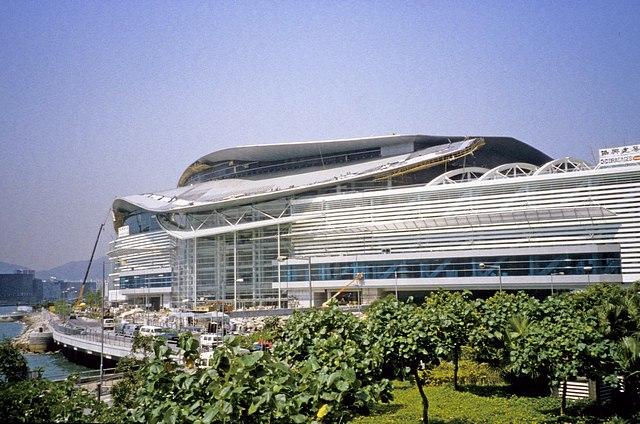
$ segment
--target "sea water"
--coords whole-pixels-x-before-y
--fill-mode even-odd
[[[23,353],[30,369],[35,369],[39,368],[43,370],[43,377],[54,380],[66,378],[69,374],[84,371],[90,370],[89,368],[70,362],[60,353],[35,354],[29,353]],[[20,322],[0,322],[0,340],[16,337],[23,332],[24,324]],[[17,311],[15,306],[9,306],[7,307],[0,307],[0,315],[7,314]]]

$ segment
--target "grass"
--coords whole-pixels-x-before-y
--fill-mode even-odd
[[[503,388],[497,387],[494,391],[484,387],[483,395],[475,394],[470,391],[456,391],[450,386],[426,387],[427,395],[430,401],[430,422],[438,424],[497,423],[540,423],[555,421],[560,405],[559,399],[548,397],[522,397],[510,395]],[[352,421],[356,424],[363,424],[420,423],[422,409],[421,398],[415,386],[405,383],[396,383],[394,387],[394,400],[389,404],[380,406],[369,416],[361,416]]]

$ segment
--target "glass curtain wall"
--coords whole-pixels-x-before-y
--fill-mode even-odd
[[[199,302],[222,300],[232,304],[235,298],[238,307],[267,306],[278,305],[278,290],[272,287],[278,280],[277,266],[278,248],[278,231],[276,225],[262,228],[228,233],[222,235],[177,241],[173,261],[174,285],[172,301],[174,307],[192,308],[195,304],[195,299]],[[289,251],[289,239],[280,238],[281,254],[286,256]],[[281,226],[281,234],[289,231],[288,226]],[[286,294],[282,293],[283,300]]]

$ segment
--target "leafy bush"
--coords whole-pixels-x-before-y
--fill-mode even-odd
[[[510,360],[509,331],[514,317],[521,317],[528,320],[536,318],[539,312],[539,302],[534,298],[522,292],[514,294],[503,292],[498,292],[487,300],[478,302],[479,316],[478,323],[470,330],[470,340],[475,352],[475,359],[479,362],[485,362],[497,367],[506,368]]]
[[[119,405],[127,409],[135,407],[136,403],[136,399],[135,395],[138,388],[140,378],[138,374],[138,370],[144,363],[144,361],[131,357],[126,357],[118,361],[116,368],[116,373],[122,373],[122,378],[112,387],[111,394],[114,405]]]
[[[375,403],[380,401],[387,402],[390,398],[390,382],[382,376],[381,370],[383,359],[380,348],[372,344],[367,336],[365,325],[353,314],[341,312],[335,305],[329,308],[301,313],[297,312],[288,320],[274,343],[274,356],[288,363],[294,370],[303,374],[300,391],[312,396],[312,403],[316,405],[327,404],[322,413],[325,420],[335,421],[348,417],[352,411],[365,412]]]
[[[366,352],[353,341],[335,334],[326,339],[320,340],[310,347],[307,359],[296,362],[291,366],[273,357],[269,352],[263,351],[248,353],[237,345],[237,340],[231,338],[214,350],[207,369],[197,368],[194,361],[197,351],[197,341],[191,337],[181,337],[179,344],[187,370],[181,367],[171,358],[169,349],[158,341],[154,346],[154,359],[142,366],[138,374],[141,382],[135,396],[136,405],[129,413],[129,419],[135,422],[187,422],[220,423],[238,422],[249,423],[298,423],[316,421],[332,422],[343,421],[357,411],[367,410],[374,402],[383,399],[389,385],[387,381],[378,381],[368,368],[378,364],[365,356]]]
[[[27,363],[20,351],[17,347],[12,344],[10,339],[7,339],[0,342],[0,379],[5,382],[12,383],[26,379],[29,371]]]
[[[340,335],[344,340],[355,340],[360,346],[367,342],[364,326],[361,321],[352,314],[342,312],[335,305],[333,307],[302,312],[294,311],[293,315],[288,319],[278,337],[275,338],[273,352],[276,357],[286,361],[291,364],[307,359],[316,342],[320,340],[324,340],[334,334]]]
[[[118,423],[123,422],[123,417],[116,408],[110,408],[85,390],[75,388],[72,381],[60,382],[53,382],[45,380],[27,380],[16,383],[5,385],[0,389],[0,423],[44,423],[53,422]]]
[[[469,360],[460,360],[458,374],[459,383],[464,386],[466,385],[493,386],[504,385],[505,383],[499,371],[485,363],[479,363]],[[443,361],[436,367],[426,371],[426,380],[430,386],[436,386],[453,384],[453,363],[448,361]]]

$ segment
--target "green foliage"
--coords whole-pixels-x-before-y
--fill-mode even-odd
[[[144,336],[139,333],[135,333],[132,343],[132,352],[139,352],[145,355],[145,356],[153,350],[154,340],[153,336]]]
[[[414,368],[418,369],[423,364],[429,365],[437,363],[434,338],[427,331],[427,327],[422,310],[413,304],[401,302],[390,296],[373,303],[367,312],[367,332],[371,340],[371,345],[380,349],[383,357],[382,372],[387,377],[406,378]]]
[[[70,305],[65,301],[59,300],[61,301],[56,301],[54,304],[54,310],[56,315],[57,315],[64,321],[68,318],[71,311],[72,310]]]
[[[387,375],[394,374],[401,378],[405,378],[410,373],[413,377],[416,385],[421,396],[423,409],[423,421],[428,423],[429,400],[424,390],[425,380],[421,372],[438,364],[438,342],[442,340],[436,333],[438,327],[431,314],[409,303],[402,303],[390,296],[374,303],[368,310],[367,331],[371,340],[371,345],[376,347],[382,353],[382,372]]]
[[[196,367],[197,341],[190,336],[182,337],[179,342],[186,370],[174,362],[167,347],[158,342],[153,345],[154,357],[136,373],[141,383],[135,394],[136,404],[129,412],[129,419],[135,422],[187,422],[220,423],[238,422],[249,423],[298,423],[315,421],[336,422],[350,417],[354,411],[366,410],[375,402],[384,398],[384,393],[389,390],[388,382],[377,380],[370,370],[377,365],[353,340],[345,339],[337,333],[308,347],[308,358],[289,365],[273,357],[269,352],[261,351],[250,353],[238,346],[235,338],[228,338],[224,345],[214,350],[207,369]]]
[[[84,301],[88,309],[99,309],[100,307],[102,297],[100,292],[89,291],[85,293]]]
[[[365,342],[364,327],[359,319],[351,314],[341,312],[335,305],[329,308],[317,309],[303,312],[295,311],[285,324],[279,336],[275,339],[273,353],[278,358],[293,364],[307,359],[316,341],[325,339],[336,333],[345,339],[357,340],[359,345]]]
[[[134,408],[137,405],[136,392],[139,386],[140,378],[138,371],[145,361],[130,357],[126,357],[119,360],[116,367],[116,373],[122,373],[122,378],[112,387],[111,394],[114,405],[118,405],[126,409]]]
[[[12,344],[10,339],[4,339],[0,344],[0,376],[1,380],[7,383],[12,383],[26,379],[28,376],[29,371],[27,363],[24,357],[18,348]]]
[[[582,376],[596,379],[613,373],[613,357],[615,345],[603,337],[602,333],[598,331],[598,318],[577,310],[573,301],[567,294],[548,298],[541,305],[541,318],[531,322],[526,326],[526,330],[512,337],[510,370],[515,373],[533,377],[541,377],[550,382],[552,387],[571,378]],[[561,413],[564,413],[566,393],[563,392]]]
[[[514,294],[499,292],[483,302],[478,300],[478,323],[470,330],[470,340],[474,350],[474,356],[478,362],[485,362],[500,368],[506,368],[510,360],[509,331],[512,327],[514,317],[519,317],[520,322],[525,322],[537,317],[539,306],[539,302],[534,298],[522,292]]]
[[[365,411],[375,402],[389,400],[390,386],[380,371],[383,363],[383,358],[380,348],[369,341],[364,323],[352,314],[341,312],[337,306],[295,314],[286,322],[274,344],[274,356],[290,364],[293,369],[302,374],[301,391],[310,395],[312,404],[328,404],[323,413],[324,420],[341,419],[348,416],[351,411]]]
[[[501,376],[500,372],[485,363],[480,363],[470,360],[462,359],[459,364],[459,383],[463,386],[471,385],[476,386],[503,386],[506,384]],[[453,373],[454,363],[447,361],[443,361],[436,367],[426,371],[426,379],[430,386],[450,385],[453,384]]]
[[[426,300],[423,306],[426,321],[429,327],[429,332],[433,337],[435,344],[435,352],[441,360],[448,359],[452,361],[454,366],[452,370],[453,376],[454,388],[458,389],[458,364],[462,347],[468,343],[471,331],[477,326],[478,318],[477,305],[471,301],[469,292],[440,291],[431,294]]]
[[[240,349],[231,342],[216,349],[210,363],[214,366],[209,369],[195,369],[191,372],[185,372],[169,359],[169,353],[164,346],[157,344],[155,348],[155,358],[143,367],[140,372],[143,383],[136,394],[139,404],[129,415],[134,422],[200,422],[204,423],[241,422],[251,423],[268,422],[279,423],[296,421],[302,422],[307,421],[306,416],[299,414],[300,405],[296,404],[295,396],[296,380],[291,370],[284,364],[274,360],[267,352],[256,352],[242,356]],[[181,344],[188,356],[193,353],[187,345],[186,339],[182,339]],[[180,392],[180,396],[173,395]]]
[[[558,408],[559,402],[557,398],[543,397],[533,397],[505,396],[499,395],[483,396],[463,391],[456,391],[447,386],[425,388],[432,403],[431,414],[433,423],[467,424],[475,423],[498,424],[523,423],[547,423],[554,419],[552,411]],[[355,424],[380,424],[419,423],[422,415],[420,396],[416,388],[400,383],[396,383],[394,391],[394,401],[388,405],[381,405],[369,416],[358,417],[351,422]]]
[[[0,422],[7,423],[45,423],[54,422],[117,423],[124,422],[122,415],[117,408],[110,408],[105,404],[98,401],[95,397],[85,390],[77,389],[71,381],[61,382],[61,383],[38,379],[21,381],[13,384],[4,385],[0,389]]]

